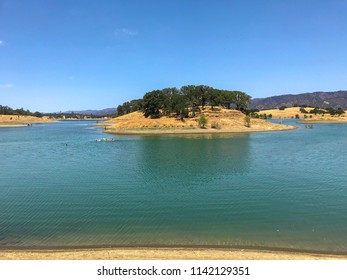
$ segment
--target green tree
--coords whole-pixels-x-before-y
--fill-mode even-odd
[[[251,126],[251,117],[248,115],[246,115],[244,119],[245,121],[245,126],[250,128]]]
[[[205,128],[205,127],[208,122],[208,120],[204,114],[201,114],[199,118],[199,125],[201,128]]]
[[[231,109],[231,107],[236,101],[236,95],[234,91],[225,90],[221,90],[220,93],[220,104],[228,109]]]
[[[179,94],[179,90],[175,87],[173,88],[165,88],[161,90],[162,92],[162,114],[165,115],[169,115],[169,114],[174,112],[174,110],[172,104],[172,96],[175,95]]]
[[[205,85],[198,85],[200,86],[196,86],[195,91],[196,89],[196,96],[199,101],[199,103],[198,105],[202,107],[202,110],[204,110],[204,107],[207,103],[210,97],[211,92],[213,94],[214,92],[212,87]]]
[[[162,92],[164,91],[159,90],[155,90],[145,94],[143,98],[143,107],[142,109],[146,118],[148,117],[153,118],[159,118],[161,115],[160,111],[164,109],[166,105],[165,93]]]
[[[180,116],[180,119],[183,120],[183,118],[188,117],[188,101],[186,96],[178,92],[177,93],[173,93],[170,98],[170,103],[169,107],[170,111],[175,113],[178,116]]]
[[[43,117],[43,114],[37,111],[36,112],[35,111],[33,115],[36,117],[40,117],[39,118]]]
[[[143,100],[141,99],[136,99],[128,102],[124,102],[123,104],[118,106],[117,109],[117,116],[120,116],[134,112],[142,109],[142,104]]]
[[[234,91],[235,97],[235,101],[236,109],[240,110],[241,111],[245,111],[247,108],[247,104],[251,97],[245,93],[241,91]]]
[[[306,114],[308,113],[306,109],[303,107],[301,107],[300,110],[301,113]]]
[[[214,109],[214,106],[219,106],[222,102],[221,90],[215,89],[214,88],[210,88],[207,93],[207,99],[210,105],[212,110]]]
[[[189,86],[185,86],[181,87],[181,92],[186,96],[190,107],[192,111],[192,117],[195,117],[195,113],[199,104],[199,95],[197,89],[196,91],[196,86],[192,85],[187,85]]]

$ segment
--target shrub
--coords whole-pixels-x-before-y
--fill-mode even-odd
[[[251,126],[251,117],[247,115],[247,117],[246,115],[244,119],[245,121],[245,126],[250,128]]]
[[[211,123],[211,128],[217,129],[221,129],[221,125],[218,123],[220,122],[214,121]]]
[[[307,111],[306,111],[304,107],[301,107],[300,110],[301,113],[306,114],[309,112]]]
[[[206,125],[208,121],[205,115],[203,114],[201,114],[199,118],[199,124],[201,128],[205,128]]]
[[[314,108],[312,111],[311,109],[309,113],[317,115],[315,114],[323,114],[324,116],[325,110],[320,109],[318,108]]]
[[[250,115],[251,118],[259,118],[259,114],[255,112],[251,112]]]

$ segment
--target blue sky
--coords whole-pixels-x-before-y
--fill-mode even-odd
[[[146,92],[167,87],[179,87],[190,84],[206,84],[217,88],[244,91],[254,98],[283,94],[347,89],[347,0],[341,0],[257,0],[194,0],[161,1],[157,0],[135,1],[127,0],[101,1],[77,0],[0,0],[0,104],[16,108],[23,107],[32,111],[49,112],[114,107],[126,101],[142,97]]]

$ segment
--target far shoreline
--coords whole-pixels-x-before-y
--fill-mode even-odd
[[[302,120],[297,122],[300,124],[346,124],[347,122],[347,120]]]
[[[29,125],[25,124],[8,124],[0,123],[0,128],[5,128],[20,127],[25,127]]]

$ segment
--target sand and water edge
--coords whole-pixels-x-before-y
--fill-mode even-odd
[[[18,249],[12,250],[8,249],[0,250],[0,259],[3,260],[347,260],[347,253],[339,253],[317,252],[310,252],[290,250],[277,250],[243,249],[210,247],[206,248],[166,247],[120,247],[118,248],[99,248],[39,249]]]

